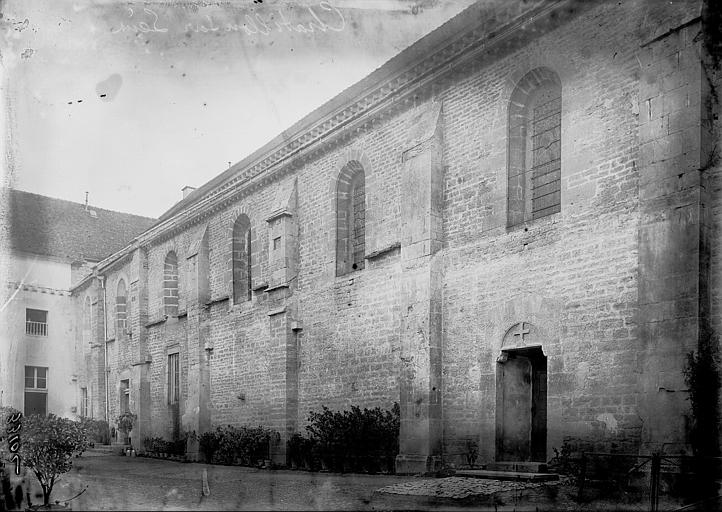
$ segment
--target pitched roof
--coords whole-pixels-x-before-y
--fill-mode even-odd
[[[310,130],[326,117],[352,104],[373,89],[382,85],[422,61],[428,60],[433,53],[457,40],[471,29],[479,29],[489,34],[498,32],[500,27],[523,15],[527,15],[537,9],[560,3],[561,0],[526,0],[522,2],[510,2],[506,0],[477,0],[477,1],[399,53],[361,80],[350,86],[288,128],[269,142],[189,194],[161,215],[160,222],[169,219],[184,209],[198,202],[254,164],[263,160],[274,152]]]
[[[2,195],[7,199],[11,248],[19,251],[74,260],[99,261],[122,248],[135,237],[155,223],[155,219],[88,206],[82,204],[12,189],[7,190]]]

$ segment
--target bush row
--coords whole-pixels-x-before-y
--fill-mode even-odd
[[[146,452],[157,453],[165,453],[171,455],[176,455],[183,456],[186,452],[186,438],[182,438],[175,441],[167,441],[160,437],[155,437],[151,438],[145,438],[143,441],[143,447]]]
[[[199,437],[199,448],[208,463],[214,462],[224,464],[231,464],[238,463],[249,466],[254,465],[260,460],[270,459],[270,440],[279,435],[275,431],[262,427],[234,427],[229,425],[223,427],[219,426],[215,430],[203,433]]]

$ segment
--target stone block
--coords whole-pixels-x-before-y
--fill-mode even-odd
[[[397,455],[395,465],[395,473],[398,475],[431,475],[441,470],[442,466],[442,460],[440,456],[408,455]]]

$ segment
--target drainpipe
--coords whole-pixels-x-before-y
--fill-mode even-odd
[[[107,310],[106,297],[105,276],[97,276],[103,291],[103,308],[104,314],[103,318],[104,328],[104,337],[103,341],[104,353],[104,372],[105,394],[105,420],[108,424],[110,430],[109,411],[109,397],[108,388],[107,345],[108,334],[107,323]]]

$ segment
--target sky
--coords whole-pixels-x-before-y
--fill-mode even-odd
[[[3,118],[3,184],[17,189],[83,203],[86,190],[93,206],[157,218],[180,199],[185,185],[199,187],[270,140],[275,136],[475,1],[471,0],[336,0],[303,2],[292,0],[171,1],[65,0],[3,0],[0,17]]]

